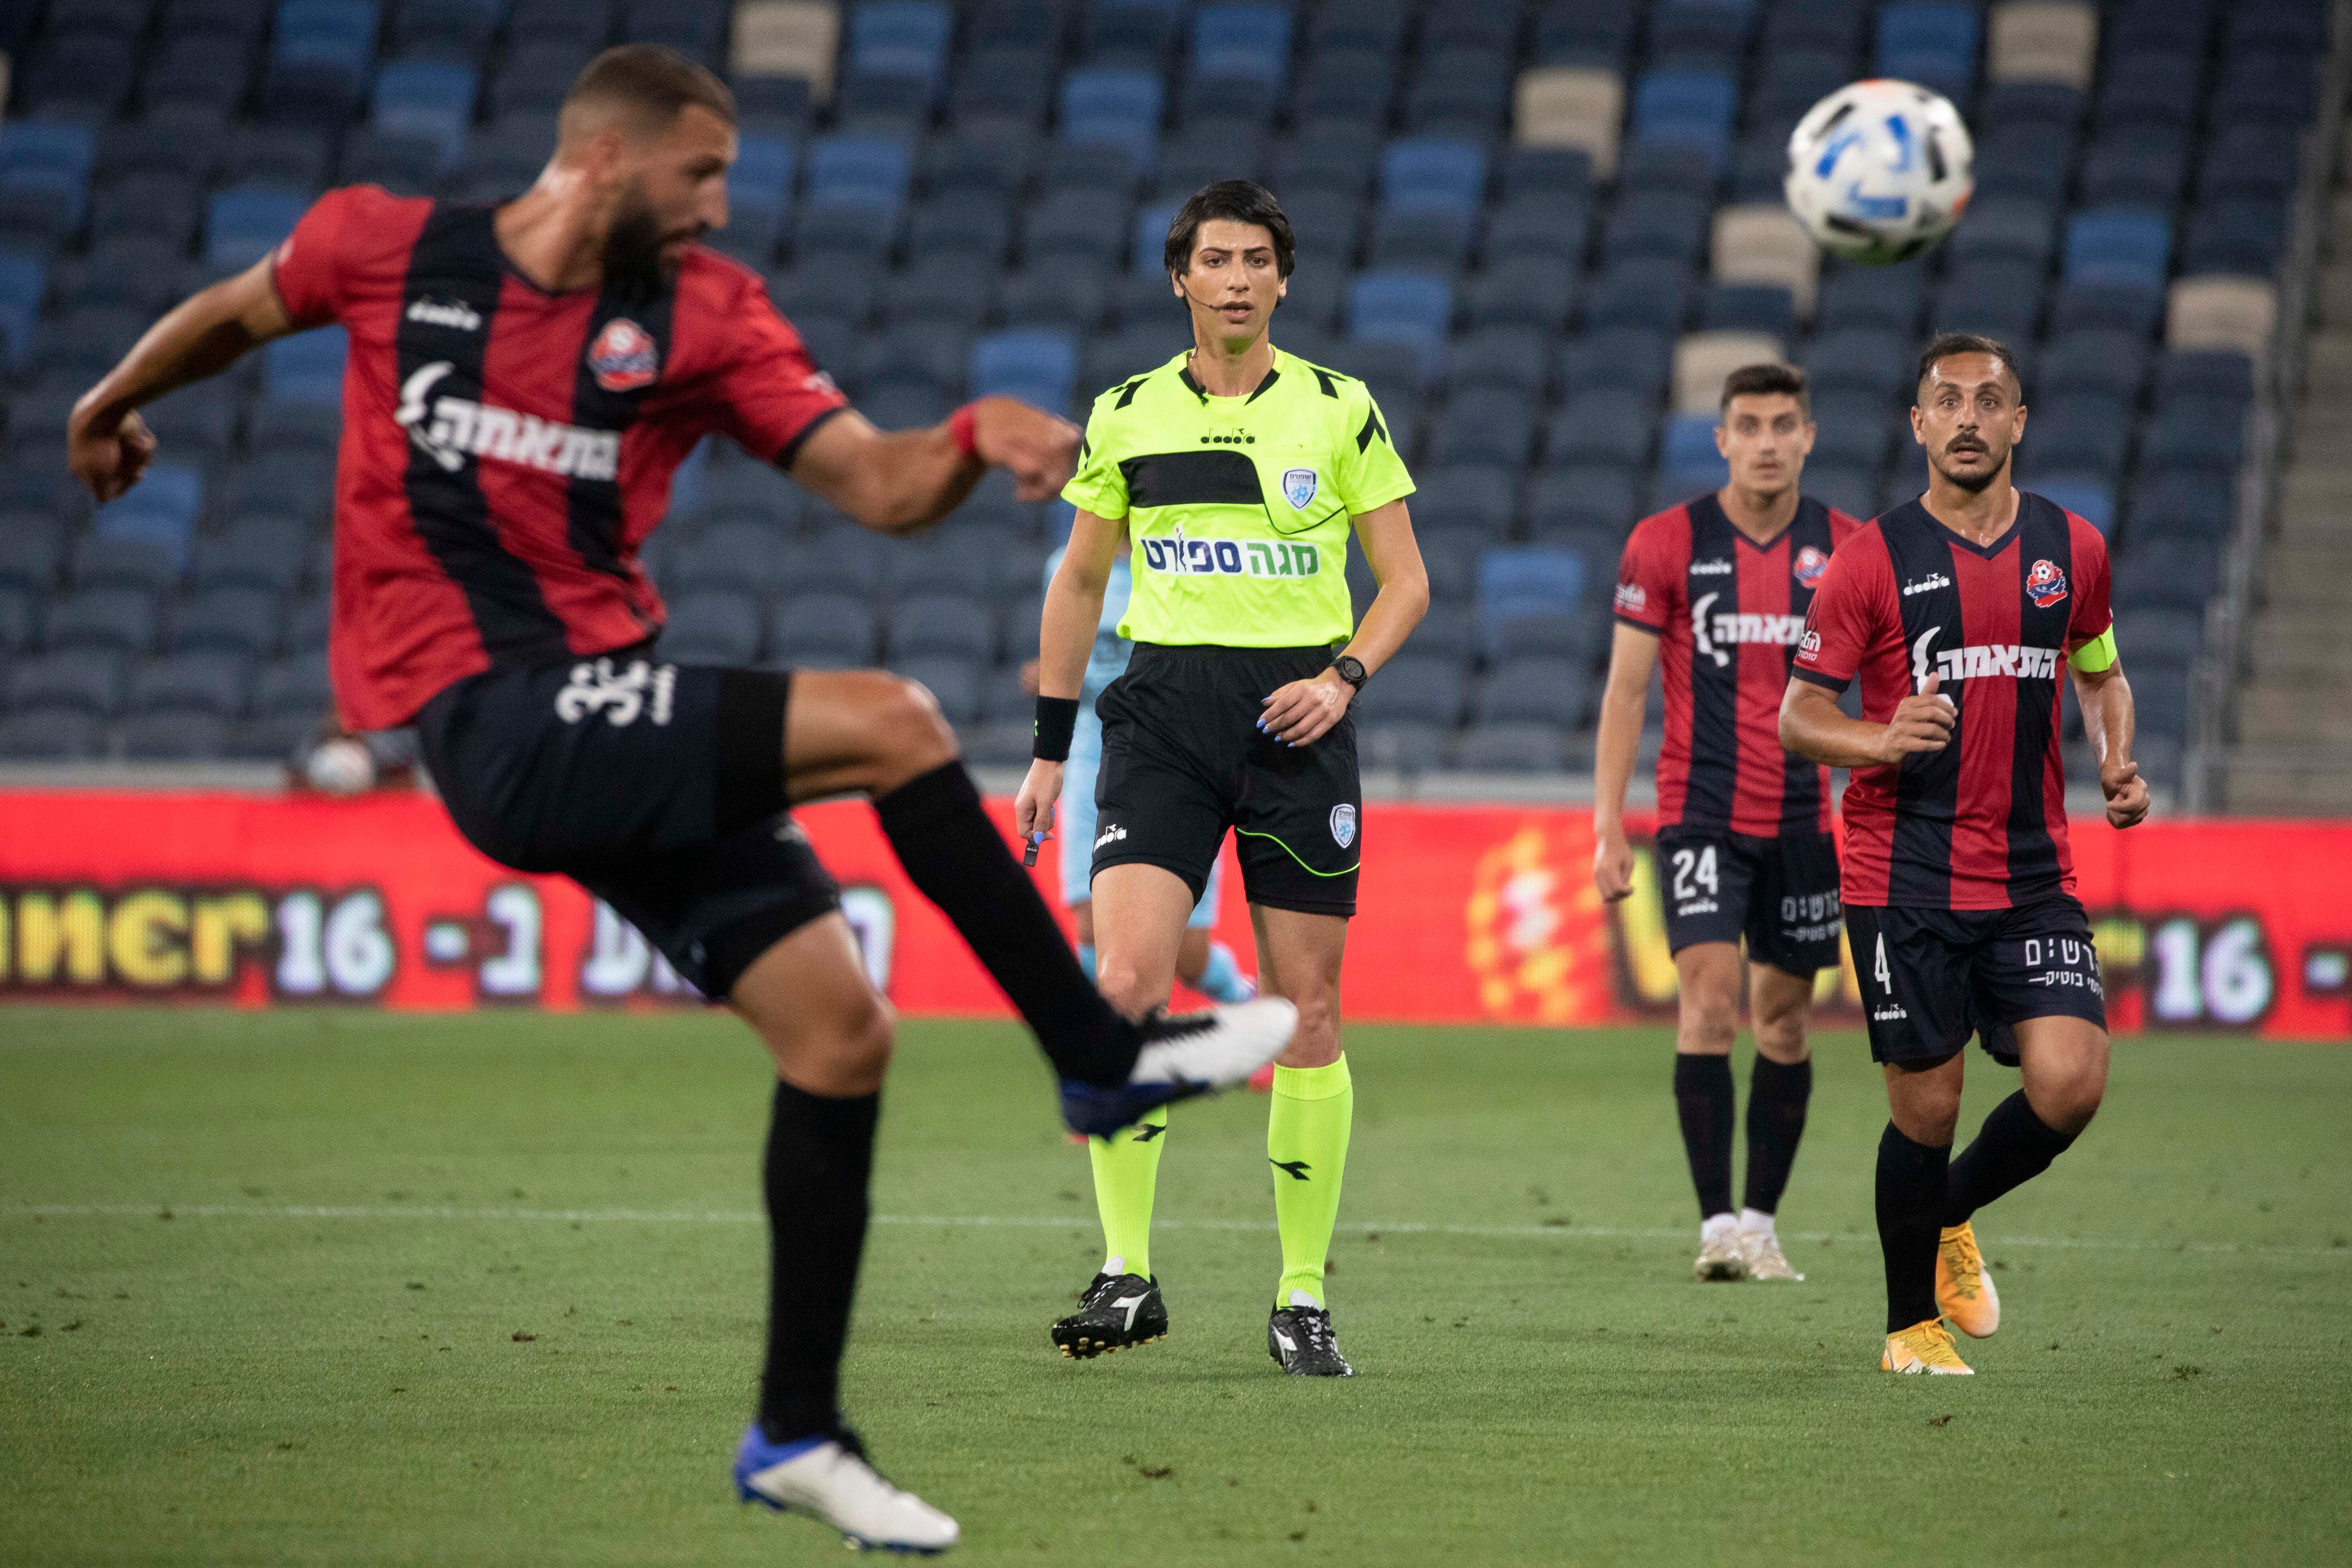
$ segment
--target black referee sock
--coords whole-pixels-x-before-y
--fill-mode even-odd
[[[1735,1102],[1734,1082],[1727,1056],[1677,1053],[1675,1058],[1674,1086],[1681,1130],[1703,1219],[1731,1212],[1731,1170]]]
[[[1132,1070],[1142,1042],[1139,1029],[1115,1011],[1091,984],[1026,872],[1011,857],[962,763],[957,760],[922,775],[873,802],[882,828],[914,885],[942,910],[1034,1032],[1060,1078],[1098,1085],[1123,1084]]]
[[[1935,1297],[1935,1270],[1950,1150],[1914,1142],[1890,1121],[1882,1137],[1876,1168],[1876,1221],[1882,1245],[1888,1302],[1887,1331],[1891,1333],[1941,1316]]]
[[[771,1441],[784,1442],[831,1433],[839,1425],[838,1378],[868,1215],[868,1187],[879,1095],[838,1099],[814,1095],[778,1081],[762,1179],[771,1234],[771,1311],[757,1420]]]
[[[1810,1058],[1792,1065],[1776,1061],[1759,1053],[1754,1059],[1746,1122],[1748,1147],[1744,1207],[1772,1215],[1786,1189],[1807,1117],[1812,1074]]]
[[[1946,1227],[1960,1226],[1978,1209],[2042,1173],[2074,1142],[2074,1136],[2053,1130],[2034,1113],[2022,1089],[1995,1106],[1967,1149],[1950,1163],[1941,1223]]]

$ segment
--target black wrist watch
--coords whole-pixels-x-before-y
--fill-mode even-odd
[[[1359,694],[1369,680],[1369,673],[1361,661],[1351,656],[1340,655],[1333,663],[1331,668]]]

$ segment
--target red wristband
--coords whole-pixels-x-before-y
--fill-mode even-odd
[[[951,414],[948,422],[949,427],[960,451],[966,457],[976,456],[976,413],[974,405],[968,404],[958,408]]]

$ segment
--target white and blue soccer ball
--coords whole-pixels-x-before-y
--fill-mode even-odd
[[[1889,79],[1853,82],[1827,96],[1808,111],[1790,136],[1784,191],[1788,205],[1823,249],[1846,260],[1887,265],[1917,255],[1946,237],[1964,210],[1974,189],[1972,139],[1950,100],[1917,84]]]

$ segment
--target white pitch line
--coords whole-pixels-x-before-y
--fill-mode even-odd
[[[0,1215],[28,1217],[222,1218],[278,1220],[441,1221],[688,1225],[758,1225],[766,1219],[760,1212],[735,1210],[555,1209],[449,1206],[52,1204],[0,1206]],[[1339,1226],[1345,1234],[1432,1235],[1482,1238],[1687,1239],[1688,1228],[1535,1225],[1484,1226],[1440,1223],[1355,1221]],[[1997,1247],[2352,1258],[2352,1247],[2298,1247],[1995,1234]],[[876,1215],[874,1225],[950,1228],[1093,1229],[1097,1223],[1091,1215]],[[1210,1218],[1158,1218],[1154,1223],[1160,1229],[1271,1233],[1276,1228],[1271,1222]],[[1871,1233],[1786,1232],[1791,1240],[1867,1242]]]

